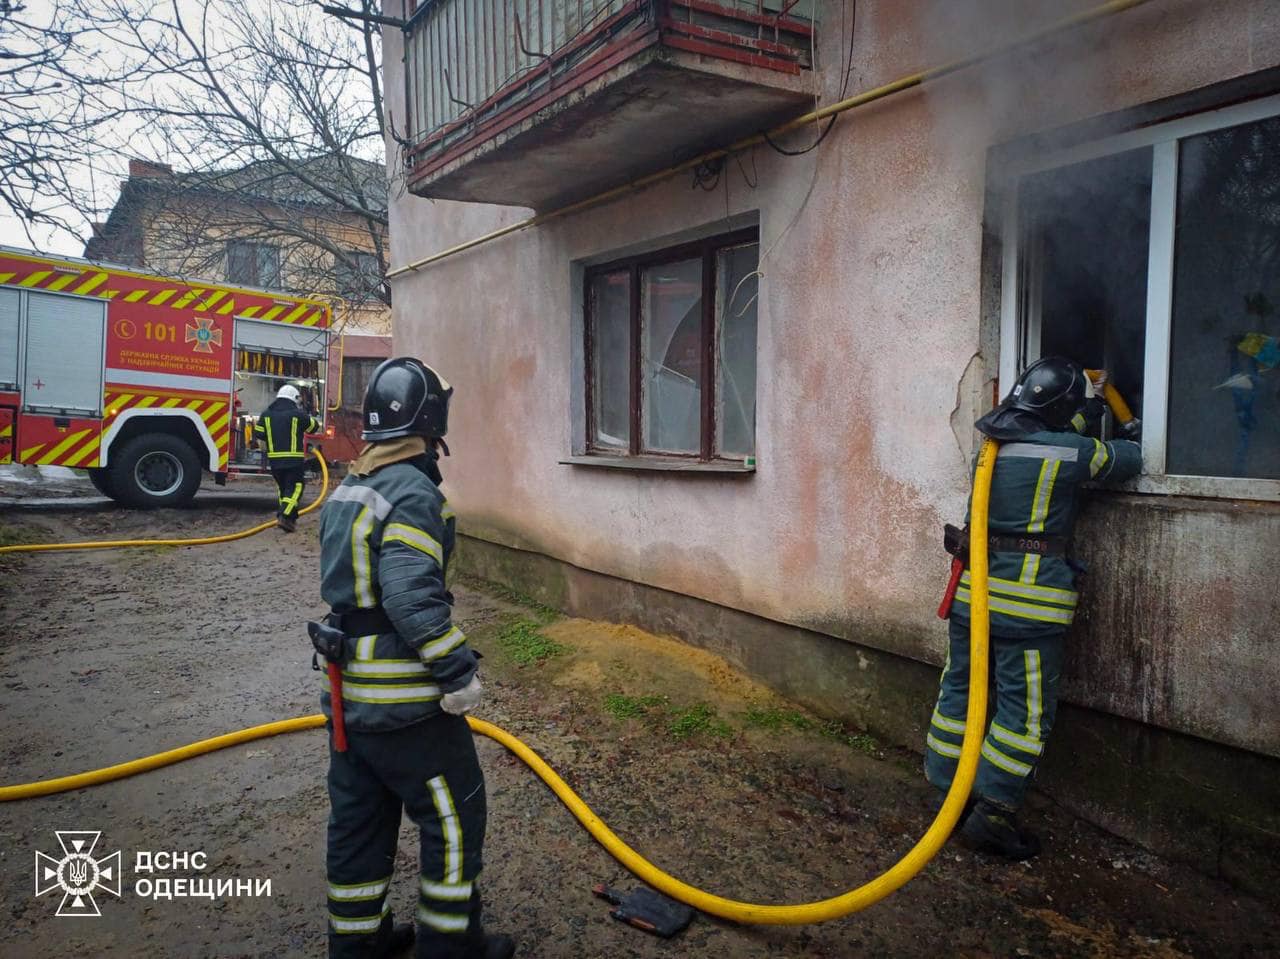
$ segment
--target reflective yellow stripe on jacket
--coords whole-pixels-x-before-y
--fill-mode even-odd
[[[1073,621],[1074,609],[1041,604],[1032,602],[1008,599],[998,595],[993,590],[989,603],[990,610],[1019,618],[1041,622],[1068,625]],[[971,601],[971,595],[968,587],[959,587],[954,598],[958,601],[968,605]]]

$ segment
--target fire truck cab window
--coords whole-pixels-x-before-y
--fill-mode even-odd
[[[1149,147],[1035,174],[1021,181],[1018,198],[1020,241],[1020,313],[1024,329],[1022,366],[1040,356],[1061,355],[1093,368],[1105,369],[1137,415],[1141,416],[1145,338],[1152,154]]]

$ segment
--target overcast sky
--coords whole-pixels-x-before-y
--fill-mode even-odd
[[[182,170],[184,157],[167,155],[159,141],[149,144],[144,132],[131,133],[126,121],[113,130],[103,131],[103,140],[114,138],[127,144],[123,149],[113,149],[106,143],[91,154],[87,153],[66,174],[88,200],[74,209],[66,208],[63,215],[71,224],[71,230],[37,224],[30,227],[30,239],[25,224],[5,208],[0,208],[0,244],[36,249],[42,252],[81,256],[93,219],[104,220],[117,198],[121,181],[126,174],[130,157],[167,161]],[[58,6],[53,0],[26,0],[25,20],[44,25],[51,21]],[[195,23],[206,9],[214,12],[221,4],[216,0],[177,0],[189,22]],[[100,45],[99,55],[104,63],[121,62],[128,58],[123,52],[113,56],[110,46]],[[240,0],[245,6],[266,12],[276,0]],[[329,26],[334,22],[320,11],[318,0],[314,6],[316,18]],[[163,0],[161,7],[166,9],[172,0]]]
[[[48,227],[36,225],[30,229],[40,250],[50,252],[79,255],[83,248],[83,239],[74,237],[63,231],[57,231]],[[32,244],[22,221],[10,213],[6,207],[0,207],[0,244],[29,248]],[[55,5],[48,0],[26,0],[25,20],[45,26],[50,22]],[[77,181],[88,174],[88,167],[83,171],[77,171]]]

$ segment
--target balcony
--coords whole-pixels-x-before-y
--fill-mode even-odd
[[[591,195],[795,116],[812,104],[810,0],[428,0],[414,11],[405,27],[405,77],[409,119],[408,186],[419,196],[550,209]]]

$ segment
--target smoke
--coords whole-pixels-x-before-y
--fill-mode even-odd
[[[1052,36],[1027,43],[1021,41],[1041,33],[1070,16],[1094,8],[1099,0],[929,0],[920,4],[917,25],[924,64],[935,66],[990,51],[1005,50],[951,75],[925,85],[936,149],[948,161],[966,164],[981,161],[989,147],[1032,133],[1061,126],[1098,114],[1107,108],[1109,78],[1104,71],[1111,58],[1101,40],[1132,12],[1055,32]]]

